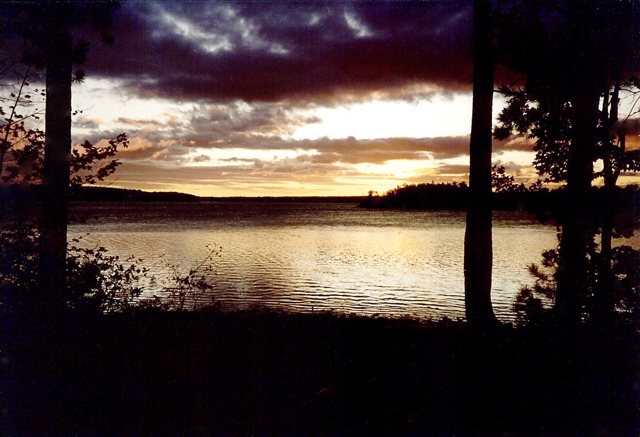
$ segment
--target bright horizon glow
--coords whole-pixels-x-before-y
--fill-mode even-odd
[[[420,97],[407,100],[387,98],[394,93],[376,92],[368,100],[346,96],[346,103],[340,104],[284,107],[279,104],[254,104],[240,101],[229,104],[194,102],[182,102],[157,98],[131,97],[117,80],[89,78],[82,84],[74,86],[73,107],[84,111],[74,120],[74,142],[100,133],[111,134],[126,132],[131,140],[131,148],[120,155],[123,164],[112,178],[102,185],[152,191],[175,191],[204,196],[362,196],[371,190],[383,193],[405,183],[468,181],[467,171],[459,173],[439,169],[456,168],[461,169],[468,165],[468,156],[438,159],[430,159],[428,151],[411,159],[393,159],[378,163],[337,162],[314,171],[313,164],[305,161],[320,154],[306,145],[305,141],[342,140],[352,137],[359,141],[393,138],[429,138],[469,135],[471,119],[471,94],[444,94],[426,86],[414,87]],[[518,182],[530,183],[538,177],[532,168],[533,152],[496,150],[492,161],[509,166]],[[240,130],[254,123],[263,123],[261,118],[276,113],[281,117],[280,125],[267,126],[263,131]],[[126,168],[136,162],[141,163],[147,177],[129,175]],[[269,140],[279,138],[292,144],[290,148],[269,149]],[[503,97],[495,94],[493,110],[494,121],[504,104]],[[133,162],[131,153],[149,150],[149,157]],[[170,179],[156,180],[156,175],[162,175],[169,168],[177,175]],[[637,183],[640,178],[626,175],[620,182]],[[256,135],[245,148],[242,138],[247,134]],[[197,181],[188,181],[194,175],[189,169],[199,170]]]
[[[303,125],[292,134],[292,138],[300,140],[319,137],[338,138],[354,137],[358,139],[368,139],[402,137],[420,138],[465,135],[470,132],[471,114],[470,95],[464,94],[451,97],[439,95],[429,100],[425,99],[415,102],[374,100],[337,107],[319,108],[314,114],[322,120],[318,123]]]

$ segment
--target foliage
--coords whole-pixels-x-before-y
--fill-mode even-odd
[[[6,149],[9,153],[10,161],[4,169],[2,176],[2,182],[9,183],[32,184],[41,182],[44,167],[43,162],[44,138],[44,134],[41,130],[35,129],[26,129],[22,122],[13,126],[13,137],[15,141],[11,144],[6,144]]]
[[[147,275],[148,269],[140,266],[141,260],[130,256],[121,264],[118,256],[110,255],[104,247],[88,248],[75,245],[81,242],[77,237],[71,241],[73,245],[68,249],[67,264],[67,285],[68,289],[66,306],[70,308],[93,314],[103,312],[107,313],[127,309],[135,305],[143,290],[139,284],[140,279]]]
[[[553,317],[557,283],[557,275],[559,264],[559,248],[543,251],[541,264],[531,264],[528,271],[535,279],[534,286],[524,286],[519,292],[513,307],[517,315],[517,321],[521,324],[539,324]],[[614,305],[615,312],[619,315],[633,320],[639,314],[640,306],[640,273],[638,269],[640,262],[640,251],[624,245],[613,248],[611,264],[612,270]],[[594,246],[589,254],[588,273],[588,287],[582,295],[581,307],[584,321],[592,318],[597,310],[595,297],[602,280],[601,254],[596,251]]]
[[[367,207],[396,208],[405,209],[465,209],[468,197],[468,187],[464,182],[460,183],[455,182],[450,184],[427,184],[409,185],[405,184],[393,189],[389,190],[381,197],[376,194],[374,202],[374,192],[369,193],[369,202],[360,206]]]
[[[541,180],[539,180],[527,187],[524,183],[517,184],[513,175],[506,172],[506,168],[502,165],[496,165],[498,164],[492,166],[491,170],[492,188],[495,193],[515,193],[538,192],[544,188]]]
[[[365,208],[427,209],[467,209],[469,197],[469,188],[464,182],[454,183],[405,184],[390,190],[380,197],[377,192],[370,191],[367,199],[359,206]],[[538,212],[542,209],[557,209],[559,193],[546,189],[540,180],[528,186],[522,183],[518,184],[514,182],[514,177],[506,172],[504,166],[493,165],[492,170],[492,177],[494,192],[492,196],[493,208],[497,210],[506,210],[525,209]]]
[[[170,278],[168,284],[164,284],[162,291],[151,299],[141,303],[142,306],[155,306],[167,310],[180,311],[188,309],[192,310],[200,308],[204,306],[209,307],[219,307],[212,293],[214,287],[206,276],[214,274],[213,259],[221,257],[222,248],[211,245],[206,245],[209,251],[207,255],[195,268],[191,269],[185,274],[180,273],[177,266],[169,264],[167,266],[173,270],[173,274]]]
[[[536,141],[533,149],[536,153],[533,164],[540,175],[546,175],[545,182],[563,182],[567,180],[569,153],[572,140],[576,134],[573,121],[576,110],[570,102],[565,102],[550,109],[544,109],[536,97],[523,88],[509,88],[503,85],[500,90],[507,100],[505,107],[498,116],[498,123],[494,130],[495,139],[506,139],[513,135],[523,135]],[[607,113],[602,113],[598,123],[599,139],[593,159],[610,159],[614,168],[618,173],[628,171],[638,171],[640,167],[640,152],[636,150],[626,150],[621,147],[610,147],[615,143],[620,143],[622,132],[612,136],[607,125],[608,119]],[[610,154],[608,158],[602,153],[605,148],[610,149]],[[593,179],[603,176],[601,172],[594,172]]]
[[[220,256],[221,248],[213,247],[202,262],[183,275],[176,268],[171,278],[163,282],[160,292],[151,297],[145,297],[144,283],[155,283],[157,279],[150,277],[148,268],[142,266],[143,260],[132,256],[122,260],[116,255],[111,255],[102,245],[90,248],[82,243],[82,238],[74,238],[68,250],[67,263],[67,291],[65,297],[64,307],[89,315],[117,312],[132,308],[160,308],[164,310],[182,310],[217,305],[212,294],[213,286],[206,276],[214,273],[213,259]],[[40,241],[37,228],[30,223],[5,224],[0,233],[0,259],[2,267],[0,274],[0,302],[4,303],[8,299],[16,299],[22,304],[33,303],[43,291],[38,275],[38,265],[40,258]]]
[[[19,291],[24,294],[24,298],[29,299],[32,292],[39,287],[38,277],[35,273],[39,258],[38,241],[39,236],[34,227],[22,225],[7,226],[6,221],[3,219],[3,225],[0,229],[0,259],[1,263],[0,278],[1,301],[4,302],[7,298],[11,298],[15,292]]]
[[[563,182],[567,180],[568,163],[572,144],[583,132],[586,125],[579,120],[588,111],[595,112],[596,108],[585,108],[585,94],[599,94],[602,105],[596,118],[588,122],[598,124],[594,150],[582,150],[594,160],[611,160],[615,171],[635,171],[640,163],[638,154],[625,149],[623,126],[627,119],[638,112],[634,104],[629,114],[618,121],[618,108],[622,99],[636,100],[640,90],[637,72],[640,67],[636,53],[640,45],[638,29],[640,10],[636,2],[549,2],[519,0],[502,5],[497,32],[497,39],[501,62],[508,68],[519,75],[512,83],[500,85],[499,91],[506,99],[506,105],[498,116],[498,123],[494,130],[494,137],[505,140],[512,135],[523,135],[536,141],[534,167],[551,182]],[[603,174],[596,172],[594,178]]]
[[[586,270],[579,273],[586,281],[582,287],[573,287],[571,293],[577,296],[584,320],[588,320],[597,310],[636,314],[638,294],[637,274],[629,261],[638,255],[638,251],[626,246],[611,249],[611,238],[632,237],[635,212],[624,208],[635,203],[633,189],[618,190],[615,185],[618,175],[626,171],[636,171],[640,163],[640,152],[625,149],[625,132],[617,118],[620,84],[616,82],[609,105],[606,94],[595,132],[592,160],[603,160],[604,171],[591,171],[591,180],[604,176],[605,188],[599,190],[591,188],[586,220],[581,226],[581,232],[592,235],[584,239],[589,242],[599,228],[604,242],[598,251],[596,247],[586,248],[584,255],[587,261]],[[525,88],[511,89],[503,87],[502,91],[507,97],[507,105],[500,115],[493,135],[503,140],[514,134],[523,134],[536,140],[534,165],[540,175],[546,175],[545,182],[566,182],[569,176],[571,148],[575,139],[581,135],[575,119],[576,109],[571,101],[566,100],[552,105],[543,98],[537,97]],[[531,266],[530,271],[536,280],[533,287],[523,287],[514,305],[521,323],[539,321],[553,313],[551,306],[555,301],[562,243],[557,250],[544,252],[542,267]],[[563,224],[571,223],[576,212],[571,207],[572,203],[568,201],[556,218]],[[595,299],[598,294],[612,297]],[[609,307],[597,309],[597,305]],[[613,125],[619,127],[614,132]]]
[[[589,142],[593,142],[580,154],[587,154],[590,160],[604,160],[606,166],[610,163],[614,173],[637,170],[640,156],[637,152],[626,150],[624,145],[625,125],[628,118],[638,113],[634,103],[629,114],[619,120],[618,111],[622,99],[636,100],[640,89],[637,74],[639,66],[636,54],[640,44],[638,29],[640,10],[636,2],[546,2],[518,0],[502,6],[496,35],[502,64],[520,76],[511,83],[500,85],[499,90],[506,99],[506,105],[499,115],[494,137],[505,140],[512,135],[523,135],[536,140],[534,166],[550,182],[567,182],[572,144],[591,128]],[[597,109],[598,99],[585,99],[585,95],[600,96],[601,108]],[[604,176],[603,172],[594,172],[593,178]]]
[[[640,305],[640,271],[637,266],[640,266],[640,250],[636,250],[628,246],[619,246],[613,249],[612,272],[616,281],[614,284],[614,297],[617,310],[625,313],[633,317],[639,315]]]
[[[120,263],[117,256],[108,255],[106,249],[101,247],[90,249],[77,246],[81,239],[74,239],[68,253],[67,262],[67,291],[64,306],[87,313],[110,312],[124,309],[130,306],[142,291],[137,285],[139,279],[146,274],[146,269],[139,267],[136,260],[132,258]],[[0,274],[0,292],[3,304],[7,299],[13,299],[12,306],[37,304],[42,293],[51,292],[41,289],[46,286],[46,282],[39,279],[40,247],[40,237],[36,226],[27,222],[18,223],[12,221],[9,223],[5,222],[0,235],[0,259],[2,263],[2,270]]]
[[[6,115],[0,128],[0,165],[2,182],[11,185],[41,185],[44,165],[45,134],[37,126],[41,112],[32,95],[45,96],[45,91],[31,86],[30,79],[38,80],[39,76],[27,66],[16,84],[5,84],[14,90],[1,102],[9,105],[7,110],[0,108],[0,114]],[[135,284],[144,271],[132,258],[127,265],[118,263],[118,258],[106,254],[105,248],[85,249],[73,245],[68,249],[67,272],[68,281],[65,306],[90,311],[112,311],[127,307],[142,292]],[[24,213],[31,208],[30,197],[19,191],[8,189],[3,194],[3,224],[0,237],[2,268],[0,283],[3,299],[9,294],[19,293],[27,303],[38,299],[47,283],[39,277],[41,258],[41,240],[39,222],[34,215]],[[111,175],[120,163],[114,159],[119,147],[128,147],[128,140],[124,133],[107,142],[107,146],[95,145],[87,141],[71,150],[71,184],[93,184]],[[42,190],[31,190],[31,194],[41,197]]]
[[[525,135],[529,138],[535,138],[536,142],[533,149],[536,153],[533,164],[539,174],[547,176],[544,182],[560,182],[566,180],[571,139],[573,134],[572,130],[571,117],[573,110],[569,103],[558,104],[554,111],[544,110],[536,99],[523,88],[511,89],[502,85],[500,92],[507,97],[506,105],[498,117],[498,124],[494,130],[494,136],[498,139],[506,139],[515,134]]]
[[[83,28],[90,28],[90,33],[97,34],[102,42],[109,44],[115,39],[112,30],[112,13],[119,5],[119,1],[107,0],[98,2],[58,1],[34,2],[6,2],[0,3],[0,38],[7,41],[9,45],[14,46],[11,52],[19,54],[18,62],[23,65],[27,65],[39,70],[45,68],[46,53],[51,43],[51,33],[63,26],[74,29]],[[89,42],[83,39],[78,39],[72,47],[73,62],[77,66],[72,78],[76,82],[82,82],[85,76],[83,66],[91,46]]]
[[[31,86],[30,79],[39,77],[27,66],[17,84],[6,84],[16,90],[2,102],[9,104],[8,110],[0,109],[0,114],[7,115],[0,127],[0,165],[2,181],[6,183],[38,184],[42,183],[44,161],[45,133],[37,127],[42,111],[34,101],[33,95],[45,96],[44,90]],[[129,144],[126,134],[122,133],[111,139],[92,144],[89,140],[76,145],[71,149],[70,176],[72,185],[94,184],[107,178],[115,172],[120,163],[115,157],[120,148],[127,148]],[[82,113],[79,109],[74,115]]]
[[[96,168],[97,163],[115,156],[119,146],[128,147],[128,141],[126,134],[122,133],[115,138],[107,141],[108,144],[103,146],[95,145],[87,141],[77,146],[72,151],[71,174],[71,185],[95,184],[98,181],[102,181],[115,172],[116,168],[121,164],[118,160],[112,159],[108,162]]]
[[[535,140],[534,166],[547,182],[566,183],[566,202],[557,218],[562,227],[562,235],[552,276],[542,274],[540,270],[531,270],[537,280],[533,288],[524,290],[515,306],[528,304],[532,312],[541,306],[536,296],[545,296],[545,290],[553,290],[560,320],[573,325],[580,322],[581,314],[610,313],[620,309],[620,296],[612,296],[621,279],[611,269],[622,257],[621,249],[612,249],[612,240],[616,235],[614,214],[617,178],[622,172],[635,170],[640,164],[640,154],[625,147],[625,123],[634,113],[635,107],[624,117],[619,117],[620,103],[625,97],[635,99],[640,92],[636,75],[640,67],[636,54],[640,45],[638,27],[640,12],[637,2],[576,1],[564,2],[539,2],[527,0],[517,0],[503,6],[496,35],[502,63],[521,77],[499,89],[508,101],[500,115],[494,131],[495,138],[506,139],[513,135],[522,135]],[[593,197],[592,180],[603,177],[605,189],[601,197]],[[596,231],[601,233],[601,248],[592,247]],[[602,171],[594,171],[594,163],[601,161]]]
[[[55,281],[50,277],[42,277],[47,260],[44,246],[49,227],[41,226],[47,219],[38,221],[37,216],[23,216],[22,211],[28,209],[29,199],[20,198],[22,194],[15,186],[42,185],[44,176],[45,133],[39,127],[42,104],[34,96],[51,105],[46,90],[32,87],[31,83],[41,83],[43,78],[39,71],[46,67],[48,82],[50,70],[61,67],[49,62],[60,58],[60,37],[72,39],[71,31],[87,24],[107,42],[111,42],[111,13],[118,4],[115,0],[98,3],[59,2],[0,4],[0,72],[7,95],[0,96],[0,116],[5,117],[0,124],[0,178],[7,186],[3,186],[3,221],[0,234],[2,270],[0,274],[0,288],[3,301],[7,297],[22,300],[21,304],[35,304],[54,293],[62,297],[64,307],[91,313],[113,312],[140,305],[150,306],[159,305],[167,309],[183,309],[199,295],[212,288],[204,277],[211,258],[220,252],[213,250],[201,264],[184,275],[176,273],[163,293],[168,299],[157,301],[142,300],[141,278],[147,278],[148,270],[140,266],[141,260],[131,257],[121,262],[118,256],[110,255],[104,247],[87,248],[80,244],[80,239],[73,240],[68,248],[63,236],[60,247],[60,267],[48,273],[53,276],[65,267],[65,248],[66,252],[66,281]],[[123,133],[114,138],[96,143],[86,141],[73,147],[67,161],[66,156],[70,141],[57,147],[69,172],[71,185],[93,184],[104,180],[115,172],[120,163],[115,157],[119,149],[128,147],[127,135]],[[85,75],[82,67],[89,49],[88,41],[77,40],[71,49],[69,62],[77,67],[72,80],[80,83]],[[47,107],[47,121],[55,123],[61,109],[54,105],[52,113]],[[46,212],[48,198],[42,198],[43,190],[31,190]],[[67,290],[44,290],[51,286]],[[21,56],[18,61],[12,53]]]
[[[7,153],[20,148],[21,145],[37,141],[43,141],[43,136],[34,131],[25,128],[25,121],[36,124],[44,112],[41,106],[44,102],[45,90],[33,87],[30,82],[42,80],[41,74],[28,67],[20,67],[9,63],[3,59],[0,63],[6,64],[2,70],[2,76],[4,80],[2,87],[8,90],[9,95],[0,95],[0,114],[3,118],[0,127],[0,169],[2,169]],[[18,166],[23,164],[18,162]],[[0,176],[4,172],[0,171]]]
[[[207,276],[214,273],[213,259],[220,256],[221,248],[209,246],[209,253],[196,267],[183,274],[174,267],[174,274],[167,280],[162,282],[162,289],[151,297],[146,297],[141,279],[151,279],[150,283],[157,283],[156,278],[149,278],[149,269],[141,266],[143,260],[130,256],[121,263],[118,256],[110,255],[105,247],[98,247],[91,249],[73,245],[69,250],[68,263],[68,276],[69,298],[68,307],[87,310],[92,314],[117,312],[132,308],[158,308],[168,311],[194,310],[203,307],[216,307],[216,302],[212,293],[213,287]],[[74,243],[80,243],[80,239],[74,239]]]
[[[217,253],[214,249],[199,266],[185,274],[175,273],[162,292],[162,298],[144,299],[142,280],[148,277],[148,269],[141,266],[142,260],[131,257],[121,261],[118,256],[109,254],[104,247],[87,248],[80,244],[80,239],[73,239],[68,249],[66,261],[67,277],[63,306],[86,314],[109,313],[135,307],[160,307],[164,309],[184,309],[195,302],[201,305],[201,296],[212,289],[204,274],[212,269],[208,261]],[[43,190],[30,190],[30,195],[8,188],[3,194],[3,222],[0,231],[0,258],[2,265],[0,276],[0,297],[4,303],[8,297],[14,306],[36,304],[46,291],[46,282],[39,277],[42,252],[41,236],[36,215],[22,214],[30,209],[30,198],[41,196]],[[14,90],[0,102],[9,105],[7,111],[0,106],[0,115],[5,115],[4,122],[0,127],[0,175],[4,183],[15,186],[42,185],[45,145],[44,132],[37,127],[42,112],[31,95],[45,96],[44,90],[32,87],[30,80],[39,78],[30,67],[26,67],[15,83],[5,84]],[[105,140],[96,144],[86,141],[71,148],[70,183],[76,186],[103,181],[115,172],[120,163],[115,157],[120,147],[128,147],[127,135],[123,133],[110,140]]]
[[[504,166],[493,165],[491,169],[492,188],[495,192],[499,192],[510,191],[514,190],[517,186],[514,181],[514,176],[507,173]]]

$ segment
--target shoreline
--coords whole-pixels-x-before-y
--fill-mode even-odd
[[[224,313],[209,308],[190,313],[147,309],[91,318],[75,318],[57,330],[51,342],[27,349],[25,344],[13,345],[15,358],[22,364],[8,391],[9,431],[21,435],[46,432],[53,435],[106,435],[279,435],[283,436],[454,435],[571,435],[607,431],[614,435],[633,435],[637,422],[637,397],[632,385],[639,373],[633,352],[638,333],[618,330],[613,337],[587,327],[569,339],[542,327],[503,327],[488,337],[469,331],[465,323],[446,321],[417,323],[413,320],[337,316],[333,314],[296,314],[264,310]],[[27,338],[38,338],[44,328],[21,326],[21,332],[34,330]]]

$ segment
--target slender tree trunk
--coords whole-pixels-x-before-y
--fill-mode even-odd
[[[470,143],[470,200],[468,208],[464,248],[465,296],[466,317],[470,324],[483,328],[497,324],[491,301],[492,245],[491,167],[492,137],[492,108],[494,69],[493,62],[491,11],[491,2],[487,0],[474,0],[473,58],[474,62],[472,124]]]
[[[600,280],[596,302],[597,307],[596,310],[600,315],[604,315],[608,314],[612,311],[614,306],[612,273],[611,269],[612,255],[612,245],[614,221],[613,215],[615,190],[617,181],[617,175],[613,167],[613,149],[614,145],[607,138],[604,144],[605,149],[603,155],[604,193],[604,202],[602,214],[601,251]],[[620,81],[616,79],[610,103],[611,107],[609,113],[607,125],[609,129],[613,129],[615,124],[618,120],[618,109],[619,101]],[[606,105],[603,109],[603,113],[607,113],[607,109]]]
[[[52,300],[54,305],[62,304],[66,286],[66,255],[67,233],[68,199],[70,172],[71,132],[71,94],[72,72],[72,38],[70,28],[64,13],[59,10],[59,6],[52,5],[52,23],[49,42],[47,46],[46,59],[45,153],[44,162],[44,197],[42,205],[42,238],[43,256],[42,281],[47,300]]]

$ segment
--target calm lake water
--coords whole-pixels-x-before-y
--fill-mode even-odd
[[[459,318],[464,316],[463,244],[466,214],[458,211],[395,211],[358,209],[353,204],[315,203],[210,202],[206,203],[87,203],[74,205],[74,212],[89,212],[91,218],[86,223],[70,225],[70,237],[84,236],[81,244],[85,246],[101,245],[121,257],[132,255],[144,259],[143,263],[160,282],[177,271],[184,273],[200,264],[209,253],[208,244],[221,248],[221,254],[210,262],[214,272],[209,274],[215,297],[227,307],[244,308],[259,305],[281,307],[296,311],[332,310],[349,313]],[[525,212],[494,212],[494,243],[493,300],[496,313],[503,320],[513,319],[512,305],[520,286],[534,283],[527,270],[529,264],[539,262],[541,252],[556,246],[556,228],[551,225],[543,225]],[[160,285],[147,284],[152,291]]]

